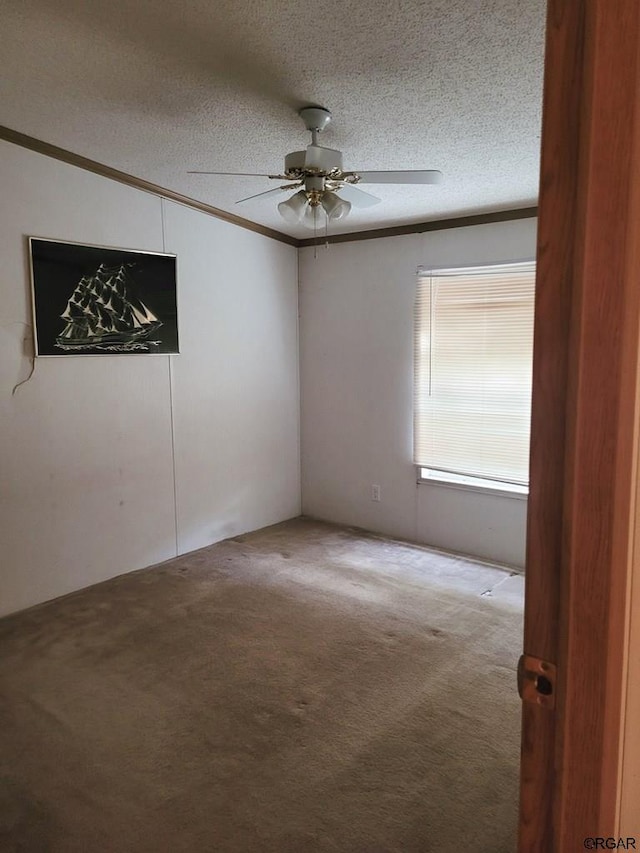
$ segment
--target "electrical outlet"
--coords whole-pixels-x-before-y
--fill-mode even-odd
[[[381,489],[379,485],[371,485],[371,500],[377,502],[381,501]]]

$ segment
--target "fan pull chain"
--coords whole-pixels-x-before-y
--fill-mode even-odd
[[[313,206],[312,211],[313,209],[314,231],[314,260],[317,259],[317,208]]]

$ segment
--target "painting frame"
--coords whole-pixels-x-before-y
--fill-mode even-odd
[[[29,235],[27,239],[30,269],[34,351],[36,357],[100,356],[111,355],[163,355],[179,353],[177,266],[177,255],[170,253],[77,242]]]

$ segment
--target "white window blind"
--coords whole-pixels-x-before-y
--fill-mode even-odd
[[[528,484],[535,271],[533,262],[479,268],[419,272],[415,310],[414,377],[414,460],[417,465],[438,471],[524,485]]]

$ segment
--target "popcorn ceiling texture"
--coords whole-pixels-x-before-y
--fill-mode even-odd
[[[330,108],[335,120],[320,140],[343,151],[346,169],[441,169],[446,181],[438,187],[369,187],[384,202],[330,226],[333,233],[402,224],[470,213],[532,205],[537,198],[545,0],[375,0],[350,4],[329,0],[311,3],[292,0],[186,0],[180,3],[150,0],[4,0],[0,44],[0,124],[294,236],[309,237],[307,229],[288,226],[278,214],[273,196],[236,206],[234,201],[277,185],[263,178],[187,176],[187,169],[280,172],[286,152],[302,148],[311,140],[295,110],[310,103]]]

